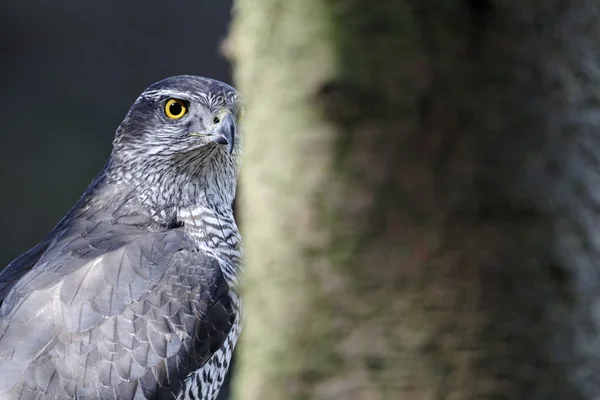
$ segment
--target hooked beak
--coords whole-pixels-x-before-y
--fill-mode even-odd
[[[227,145],[229,154],[232,154],[234,147],[235,143],[236,129],[236,123],[232,115],[228,113],[223,118],[222,122],[216,130],[212,139],[216,143],[222,145]]]

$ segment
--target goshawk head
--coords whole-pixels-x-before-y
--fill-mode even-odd
[[[235,89],[226,84],[212,79],[187,75],[167,78],[152,85],[141,94],[132,106],[117,130],[112,154],[110,172],[113,180],[139,189],[141,197],[155,208],[174,206],[185,206],[203,196],[210,202],[217,204],[223,202],[230,206],[234,196],[241,152],[241,136],[237,125],[243,111],[238,94]]]

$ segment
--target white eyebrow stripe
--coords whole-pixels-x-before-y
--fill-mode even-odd
[[[149,91],[142,94],[138,99],[143,98],[150,98],[152,99],[164,96],[168,96],[178,98],[190,98],[190,92],[184,92],[175,90],[167,89],[158,89],[160,90]],[[191,96],[192,98],[197,96]]]
[[[215,94],[203,92],[190,93],[190,92],[168,89],[158,89],[156,90],[148,91],[139,96],[135,103],[139,102],[143,99],[150,99],[154,100],[163,97],[181,98],[182,99],[192,101],[199,101],[211,108],[221,107],[227,105],[228,100],[234,102],[239,98],[235,92],[230,92]]]

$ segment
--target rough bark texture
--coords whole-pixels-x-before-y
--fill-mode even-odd
[[[594,399],[600,392],[600,275],[596,261],[600,251],[600,91],[600,2],[589,0],[476,0],[462,1],[404,0],[237,0],[231,39],[238,87],[246,96],[245,155],[241,192],[242,222],[247,252],[246,301],[247,318],[239,362],[237,398],[253,400],[316,399]]]

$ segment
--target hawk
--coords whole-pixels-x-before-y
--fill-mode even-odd
[[[106,164],[75,205],[43,241],[8,265],[0,275],[0,399],[216,399],[240,331],[240,299],[236,290],[241,266],[241,240],[232,211],[241,151],[241,138],[236,125],[243,109],[236,90],[220,81],[194,76],[174,76],[153,84],[139,96],[116,131],[112,152]]]

